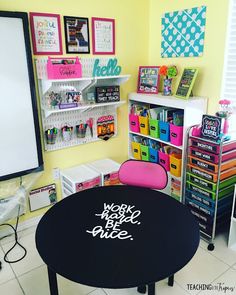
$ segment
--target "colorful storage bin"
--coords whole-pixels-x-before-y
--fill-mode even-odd
[[[182,163],[182,155],[180,154],[174,154],[169,156],[170,160],[170,173],[175,176],[178,177],[182,176],[181,175]]]
[[[155,119],[149,119],[149,129],[150,133],[149,131],[151,137],[155,138],[159,138],[160,137],[159,132],[159,121]]]
[[[159,125],[160,139],[164,141],[169,142],[170,140],[170,124],[167,122],[159,121]]]
[[[158,154],[158,150],[151,148],[149,148],[150,156],[150,162],[158,163],[158,158],[159,160]]]
[[[160,164],[167,170],[165,171],[170,171],[170,161],[169,154],[164,153],[160,151],[159,152],[159,164]]]
[[[131,143],[133,157],[138,160],[141,160],[141,152],[140,143],[134,142]]]
[[[181,146],[183,142],[183,126],[178,126],[171,124],[170,125],[170,142],[175,145],[177,146]]]
[[[139,116],[134,114],[129,114],[129,118],[130,130],[133,132],[139,133],[140,132],[139,121]]]
[[[145,135],[149,135],[149,121],[148,117],[140,116],[139,117],[139,121],[140,133]]]
[[[141,159],[145,161],[149,161],[150,157],[150,154],[149,147],[144,145],[140,145],[141,153]]]

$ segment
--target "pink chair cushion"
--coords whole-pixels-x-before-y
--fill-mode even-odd
[[[128,160],[122,164],[119,170],[119,178],[121,183],[135,186],[146,187],[154,189],[163,189],[166,187],[168,180],[167,172],[166,172],[165,168],[158,164],[149,162],[132,160]]]

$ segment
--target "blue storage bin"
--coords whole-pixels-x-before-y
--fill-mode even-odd
[[[159,121],[159,127],[160,139],[164,141],[169,142],[170,140],[170,124],[167,122]]]
[[[148,158],[150,158],[150,162],[153,162],[158,163],[158,157],[159,159],[158,154],[158,150],[151,148],[149,148],[150,157]]]

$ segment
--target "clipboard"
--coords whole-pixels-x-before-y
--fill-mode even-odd
[[[196,68],[184,68],[179,84],[175,94],[176,97],[184,99],[188,99],[191,95],[192,93],[192,89],[198,73],[198,69]]]

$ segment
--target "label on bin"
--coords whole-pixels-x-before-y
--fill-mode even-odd
[[[209,180],[213,181],[213,175],[207,173],[203,171],[197,169],[193,167],[190,167],[190,171],[193,173],[206,179]]]
[[[173,132],[171,132],[171,136],[174,138],[178,137],[177,136],[177,134]]]
[[[177,169],[177,166],[173,164],[171,164],[171,168],[176,169]]]
[[[164,129],[162,129],[160,130],[162,134],[166,134],[168,132]]]
[[[204,169],[207,169],[213,172],[215,172],[215,168],[216,168],[214,165],[207,163],[201,161],[193,158],[191,160],[192,164],[196,165]]]
[[[214,162],[216,160],[216,156],[214,155],[212,155],[200,152],[200,151],[195,150],[191,150],[193,156],[194,156],[204,159],[202,160],[206,160]]]
[[[204,180],[197,177],[195,177],[191,175],[190,176],[190,181],[194,181],[193,182],[202,186],[208,189],[212,190],[213,188],[213,184],[205,181]]]
[[[200,148],[206,150],[213,152],[217,152],[217,147],[216,145],[212,145],[198,141],[192,140],[192,145]]]
[[[154,126],[150,126],[150,129],[153,131],[157,130],[156,129],[156,127]]]
[[[145,124],[143,122],[142,124],[141,122],[140,127],[145,128]]]

